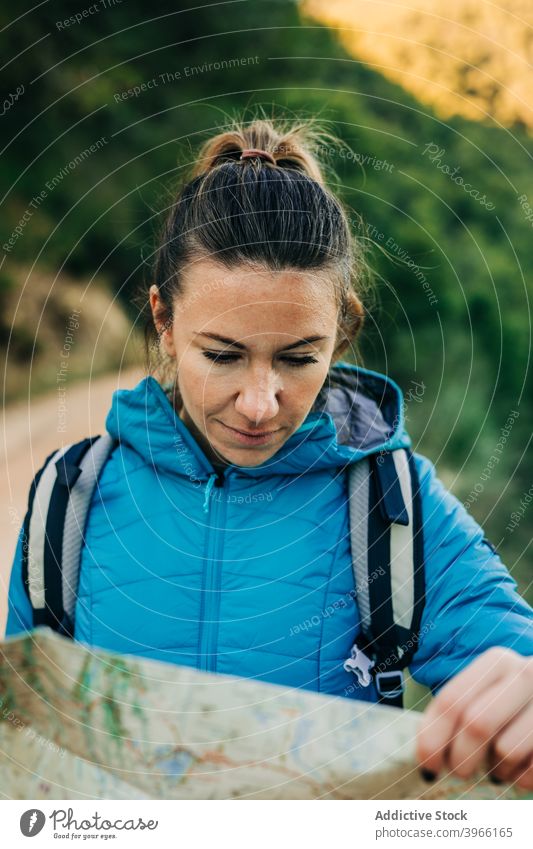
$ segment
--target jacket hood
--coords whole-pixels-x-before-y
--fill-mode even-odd
[[[273,456],[256,467],[229,465],[224,474],[235,468],[239,474],[255,477],[276,474],[295,475],[311,471],[342,466],[373,453],[410,447],[411,440],[404,428],[403,395],[398,385],[385,375],[343,362],[338,362],[330,368],[328,377],[306,419]],[[148,375],[131,390],[118,390],[113,393],[112,404],[106,420],[106,429],[112,437],[129,446],[159,470],[205,481],[215,474],[215,469],[185,424],[176,413],[162,386],[154,377]]]

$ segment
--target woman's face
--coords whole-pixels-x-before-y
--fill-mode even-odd
[[[183,293],[175,300],[172,326],[163,333],[162,340],[168,354],[176,359],[177,385],[183,404],[178,413],[211,461],[254,467],[273,456],[304,421],[326,379],[336,341],[337,307],[331,283],[314,272],[258,270],[245,265],[229,270],[210,260],[202,260],[190,265],[183,277]],[[158,289],[154,284],[150,290],[151,307],[158,330],[163,329],[157,320],[159,300]]]

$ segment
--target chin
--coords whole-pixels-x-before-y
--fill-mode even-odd
[[[254,467],[259,465],[274,455],[276,451],[269,450],[247,449],[243,449],[230,451],[222,450],[216,451],[220,456],[233,465]]]

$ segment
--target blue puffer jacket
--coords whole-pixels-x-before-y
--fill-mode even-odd
[[[231,466],[219,477],[154,377],[146,377],[133,390],[115,391],[106,424],[109,434],[121,440],[103,469],[86,528],[75,617],[75,638],[87,644],[199,668],[376,702],[374,684],[364,689],[343,666],[359,628],[351,561],[345,464],[380,450],[411,446],[404,428],[402,392],[387,376],[340,362],[331,368],[328,388],[321,393],[306,420],[271,459],[254,468]],[[494,645],[509,646],[524,655],[533,655],[533,611],[517,593],[515,581],[484,539],[484,532],[437,478],[433,464],[416,452],[414,456],[422,485],[427,591],[419,648],[410,669],[414,678],[436,691],[481,652]],[[21,541],[19,537],[10,586],[7,636],[31,627],[31,611],[21,580]]]

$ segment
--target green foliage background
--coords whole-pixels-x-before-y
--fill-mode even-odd
[[[434,460],[445,483],[464,501],[478,484],[512,410],[519,412],[500,460],[469,507],[530,599],[530,513],[526,513],[512,534],[505,528],[532,482],[530,449],[532,406],[530,309],[533,231],[517,199],[522,193],[533,199],[530,162],[533,143],[522,127],[505,128],[458,119],[443,122],[404,91],[345,53],[332,31],[300,16],[297,3],[262,0],[204,4],[188,11],[184,3],[113,2],[68,27],[56,25],[91,5],[57,0],[21,17],[4,32],[3,98],[23,84],[26,91],[2,117],[3,154],[0,167],[4,192],[1,243],[5,242],[32,199],[68,162],[103,136],[107,142],[67,176],[45,198],[0,270],[0,299],[12,285],[12,264],[26,260],[82,278],[104,271],[136,321],[132,295],[149,277],[153,239],[171,187],[193,160],[197,143],[237,114],[250,115],[257,103],[270,115],[320,116],[359,155],[387,161],[391,168],[360,167],[342,156],[328,157],[333,185],[355,216],[360,213],[373,234],[382,233],[381,248],[391,238],[398,247],[388,256],[376,246],[371,258],[379,284],[363,341],[364,365],[390,374],[407,394],[415,381],[425,387],[421,398],[406,402],[407,424],[416,449]],[[496,207],[489,212],[423,154],[428,143],[443,149],[442,162],[455,169]],[[186,67],[258,56],[254,63],[187,74]],[[21,14],[19,3],[5,0],[0,14],[3,27]],[[154,79],[159,82],[144,93],[117,102],[115,95]],[[414,272],[420,267],[439,302],[431,304]],[[9,334],[9,316],[4,315],[0,330],[5,342]],[[179,72],[180,79],[162,83],[161,75]]]

